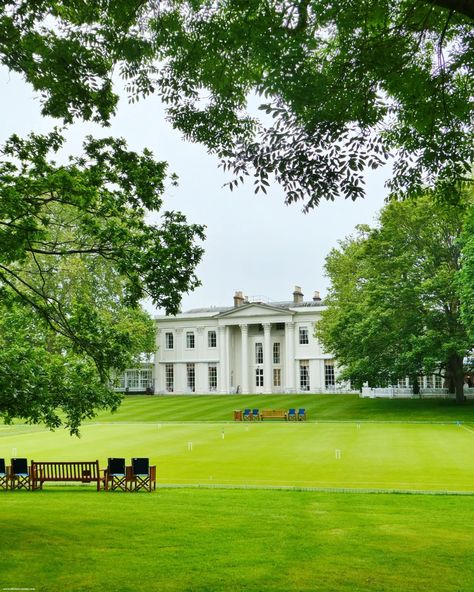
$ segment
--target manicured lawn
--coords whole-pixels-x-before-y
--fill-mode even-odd
[[[474,590],[473,495],[439,495],[364,493],[370,491],[474,492],[474,405],[459,407],[448,401],[362,400],[352,396],[284,396],[268,397],[128,397],[117,414],[104,414],[83,426],[80,440],[61,430],[52,433],[39,426],[0,426],[0,457],[22,456],[36,460],[99,460],[104,467],[108,456],[147,456],[157,465],[158,489],[153,493],[96,492],[94,486],[58,486],[46,484],[43,492],[0,491],[2,526],[0,537],[0,588],[33,588],[37,591],[166,591],[188,592],[266,591],[469,592]],[[310,422],[232,422],[232,410],[247,407],[301,407],[308,409]]]
[[[106,467],[107,457],[147,456],[157,467],[158,485],[218,485],[308,488],[374,490],[457,491],[474,492],[474,457],[471,453],[474,442],[474,429],[468,424],[365,423],[273,422],[221,422],[141,423],[135,422],[99,423],[83,426],[81,439],[73,438],[63,430],[55,432],[32,430],[17,425],[0,430],[0,457],[21,456],[36,460],[99,460],[102,467]]]
[[[421,592],[467,592],[474,589],[474,570],[472,566],[474,551],[472,498],[453,496],[327,494],[310,492],[166,489],[154,494],[99,493],[72,487],[67,489],[51,488],[43,492],[10,492],[1,495],[2,518],[0,582],[3,588],[32,588],[43,592],[84,591],[145,591],[208,592],[249,591]]]
[[[464,405],[457,405],[453,400],[431,399],[362,399],[355,395],[234,395],[212,396],[201,395],[191,396],[134,396],[130,395],[125,397],[121,407],[116,414],[102,413],[98,415],[97,420],[102,422],[131,421],[233,421],[233,409],[256,408],[296,408],[303,407],[307,409],[310,420],[344,421],[361,420],[397,421],[401,420],[420,421],[474,421],[474,400],[470,400]]]

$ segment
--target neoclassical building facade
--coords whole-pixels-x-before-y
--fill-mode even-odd
[[[156,394],[223,393],[253,393],[257,394],[334,391],[336,384],[335,368],[333,358],[324,352],[313,332],[324,306],[317,291],[311,301],[305,301],[300,287],[296,285],[290,301],[266,303],[259,301],[250,301],[240,292],[235,292],[233,306],[218,308],[195,309],[172,316],[157,316],[157,337],[153,379],[153,389]]]

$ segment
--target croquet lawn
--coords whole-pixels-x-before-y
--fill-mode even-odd
[[[304,406],[293,398],[264,401],[272,407],[305,406],[309,411],[309,422],[235,422],[230,419],[234,408],[259,406],[250,397],[225,401],[225,397],[191,397],[187,408],[185,397],[127,399],[117,415],[102,414],[82,427],[80,439],[62,431],[51,432],[39,426],[0,426],[0,457],[16,456],[36,460],[96,460],[105,468],[107,457],[147,456],[157,467],[157,491],[152,493],[96,492],[94,485],[45,485],[43,492],[1,491],[0,589],[31,589],[39,591],[240,591],[301,591],[472,592],[474,585],[472,559],[474,552],[474,437],[473,406],[458,408],[441,401],[388,401],[387,421],[382,421],[380,401],[362,401],[349,397],[331,398],[307,398]],[[199,422],[199,398],[204,419]]]
[[[0,430],[0,457],[18,456],[40,461],[99,460],[102,467],[106,466],[108,457],[124,457],[129,460],[132,456],[147,456],[157,467],[157,484],[162,485],[217,485],[345,489],[414,491],[435,491],[474,492],[474,428],[469,424],[455,424],[270,422],[259,423],[197,423],[191,422],[158,424],[124,423],[90,424],[83,427],[80,440],[63,431],[53,432],[18,426],[4,427]]]

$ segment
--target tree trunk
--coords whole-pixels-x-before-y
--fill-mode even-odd
[[[413,386],[412,391],[414,395],[419,395],[420,393],[420,386],[418,376],[413,376],[412,379],[412,384]]]
[[[462,403],[465,401],[464,388],[464,374],[463,357],[457,354],[454,354],[449,357],[446,369],[446,376],[448,383],[449,392],[455,392],[456,403]]]

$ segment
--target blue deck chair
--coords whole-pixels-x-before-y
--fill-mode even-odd
[[[251,409],[244,409],[243,418],[245,420],[251,420],[252,418],[252,414]]]
[[[260,418],[259,409],[253,409],[252,412],[252,419],[254,419],[259,420]]]
[[[132,485],[135,491],[139,491],[141,489],[145,489],[149,491],[156,487],[155,467],[150,467],[148,458],[132,458],[132,463],[131,467],[132,471]]]
[[[288,410],[288,412],[287,419],[290,421],[296,421],[296,410],[293,408],[292,408]]]
[[[6,470],[5,459],[0,459],[0,489],[8,489],[8,476]]]
[[[301,421],[305,421],[307,418],[306,412],[305,408],[300,408],[298,411],[298,420]]]
[[[31,487],[31,482],[28,465],[28,462],[26,458],[12,458],[11,461],[11,467],[9,480],[11,489],[24,489],[29,490]]]
[[[118,490],[127,491],[127,482],[125,460],[124,458],[109,458],[108,461],[107,473],[106,482],[106,489],[109,489],[109,482],[110,484],[110,490]]]

